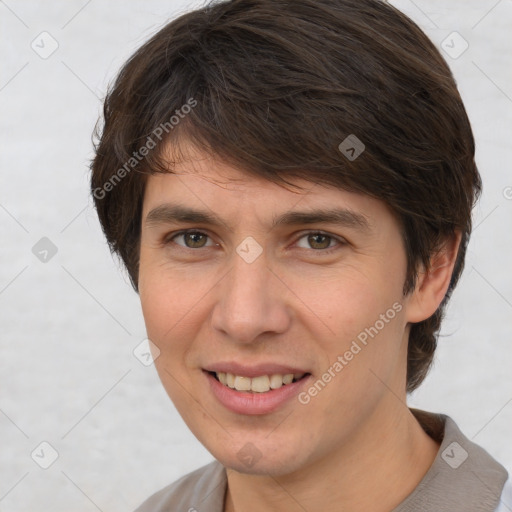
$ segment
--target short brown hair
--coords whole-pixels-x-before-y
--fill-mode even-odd
[[[432,254],[446,238],[461,230],[462,239],[448,292],[434,316],[411,326],[408,351],[407,392],[414,390],[425,378],[433,359],[444,308],[462,272],[471,226],[471,210],[481,191],[481,181],[474,159],[475,147],[470,123],[451,71],[438,50],[416,24],[392,6],[380,0],[235,0],[216,2],[179,17],[165,26],[136,52],[123,67],[104,101],[104,121],[92,165],[91,188],[101,224],[112,251],[120,256],[137,291],[142,202],[147,173],[172,172],[173,166],[163,149],[184,139],[251,174],[283,185],[296,178],[366,194],[385,202],[400,222],[408,263],[404,294],[413,290],[421,264],[428,269]],[[364,144],[364,152],[352,161],[337,148],[352,133]],[[151,149],[139,158],[138,150],[145,146]],[[179,109],[196,102],[185,115]]]

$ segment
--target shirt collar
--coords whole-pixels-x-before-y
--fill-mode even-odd
[[[452,512],[456,510],[470,510],[474,512],[493,512],[499,504],[504,484],[508,477],[507,471],[481,447],[469,440],[460,430],[454,421],[448,416],[409,408],[427,434],[441,444],[435,460],[423,478],[414,490],[393,512],[414,512],[419,511]]]

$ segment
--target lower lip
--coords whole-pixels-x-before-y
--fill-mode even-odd
[[[311,376],[310,374],[297,381],[263,393],[237,391],[222,384],[212,375],[206,371],[204,372],[208,380],[212,391],[220,403],[233,412],[240,414],[253,415],[259,415],[271,413],[286,403],[299,393]]]

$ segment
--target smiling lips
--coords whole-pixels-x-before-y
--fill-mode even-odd
[[[265,364],[246,366],[233,362],[216,364],[204,369],[211,374],[221,383],[225,386],[237,391],[259,393],[263,393],[280,388],[297,381],[304,377],[308,373],[300,369],[287,366],[272,364]]]
[[[216,369],[203,370],[209,389],[218,402],[232,412],[245,415],[263,415],[273,413],[291,401],[308,383],[313,375],[298,370],[275,365],[259,367],[243,368],[238,365],[220,365]],[[232,371],[221,371],[229,368]]]

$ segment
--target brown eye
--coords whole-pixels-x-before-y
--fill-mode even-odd
[[[331,238],[326,235],[318,234],[308,235],[308,242],[311,246],[312,248],[317,249],[325,249],[329,248],[330,244]]]
[[[182,232],[175,235],[169,239],[169,242],[172,241],[183,247],[193,249],[197,249],[202,248],[207,246],[206,243],[208,239],[208,235],[204,233],[197,231],[190,231],[186,232]],[[178,243],[174,241],[181,238],[185,243]]]
[[[333,251],[338,249],[345,244],[343,240],[333,236],[324,233],[318,232],[311,232],[300,237],[298,245],[301,249],[312,249],[321,253],[329,253]],[[306,240],[306,244],[301,245],[300,241]]]

